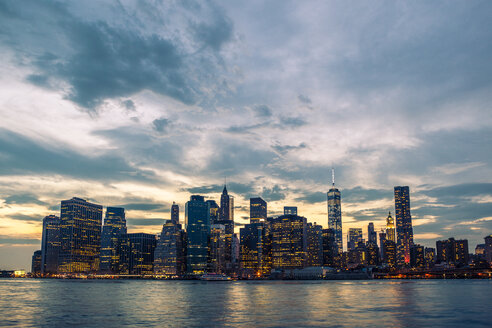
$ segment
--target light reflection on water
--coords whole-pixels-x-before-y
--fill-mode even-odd
[[[338,281],[299,281],[219,282],[130,280],[108,281],[1,279],[0,284],[0,326],[41,327],[62,327],[66,326],[97,327],[146,326],[204,327],[223,326],[258,327],[340,326],[349,327],[366,326],[389,327],[491,327],[492,281],[464,280]]]

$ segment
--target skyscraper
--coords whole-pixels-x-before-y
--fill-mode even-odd
[[[199,195],[192,195],[190,199],[185,206],[185,222],[187,234],[187,272],[191,274],[196,275],[205,273],[207,269],[208,251],[208,244],[210,233],[210,208],[208,203],[204,201],[204,197]]]
[[[220,220],[220,209],[218,205],[215,200],[208,200],[205,202],[209,205],[210,209],[210,223],[213,224],[217,224]]]
[[[174,202],[173,203],[171,207],[171,222],[172,220],[175,225],[179,224],[179,205]]]
[[[233,253],[232,247],[234,231],[234,198],[228,194],[225,184],[221,197],[220,204],[220,219],[217,223],[225,226],[225,243],[224,250],[226,273],[230,274],[233,269]]]
[[[332,188],[328,191],[327,195],[328,217],[328,224],[329,228],[334,230],[335,236],[335,242],[337,246],[337,250],[338,254],[343,254],[343,243],[342,226],[341,203],[341,194],[339,190],[335,186],[334,171],[332,168]]]
[[[338,247],[335,241],[335,233],[333,229],[323,229],[322,232],[323,254],[323,265],[332,267],[340,265],[337,263],[338,253]]]
[[[127,233],[125,214],[124,208],[114,207],[107,207],[101,238],[100,269],[100,273],[113,274],[119,274],[120,244],[122,235]]]
[[[185,273],[186,263],[186,235],[179,223],[175,223],[175,220],[171,219],[172,220],[167,220],[163,227],[156,246],[154,254],[154,273],[158,275],[163,275],[170,278],[179,276]],[[173,215],[171,211],[171,217]]]
[[[410,249],[413,244],[413,230],[410,209],[410,203],[409,186],[396,186],[394,189],[395,203],[396,223],[397,245],[397,259],[398,265],[410,264]]]
[[[41,249],[41,274],[53,274],[57,272],[58,266],[58,259],[60,247],[60,218],[54,215],[48,215],[43,220],[43,227]]]
[[[262,198],[258,197],[254,198],[250,198],[250,222],[252,223],[260,221],[265,221],[267,218],[267,203]]]
[[[125,256],[128,260],[128,273],[132,275],[148,275],[153,273],[154,255],[156,244],[156,237],[154,234],[140,233],[131,233],[129,234],[123,235],[122,239],[126,238],[129,243],[128,254]]]
[[[218,273],[222,273],[226,272],[225,259],[225,247],[226,239],[225,226],[221,224],[212,224],[211,227],[210,238],[209,245],[208,272]]]
[[[349,228],[347,239],[347,249],[350,250],[354,250],[359,244],[359,243],[363,241],[362,234],[362,229],[360,228]]]
[[[242,272],[242,276],[249,277],[259,277],[268,274],[269,269],[265,257],[265,241],[266,235],[265,222],[260,222],[256,220],[253,223],[247,224],[242,228],[240,230],[240,255]]]
[[[368,225],[368,242],[375,243],[377,243],[377,234],[374,229],[374,225],[373,222],[370,222]]]
[[[78,273],[97,272],[99,268],[99,258],[101,242],[102,206],[88,202],[82,198],[73,197],[72,199],[61,201],[60,230],[60,235],[61,245],[59,255],[58,273]]]
[[[306,218],[295,215],[283,215],[276,218],[268,218],[269,227],[272,240],[272,267],[278,269],[290,269],[303,268],[306,263],[307,240],[306,237]]]
[[[307,223],[306,228],[307,249],[306,266],[308,267],[319,266],[323,266],[323,243],[322,226],[315,223]]]
[[[390,211],[386,220],[386,239],[393,241],[395,243],[396,243],[395,226],[394,218],[391,216],[391,212]]]

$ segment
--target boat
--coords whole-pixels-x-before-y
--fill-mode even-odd
[[[202,275],[200,278],[200,280],[209,281],[228,281],[232,280],[232,278],[228,276],[223,274],[213,273],[209,273]]]

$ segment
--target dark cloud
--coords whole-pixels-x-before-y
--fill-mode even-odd
[[[136,107],[134,102],[130,99],[129,99],[122,101],[122,105],[129,111],[133,111],[132,112],[136,111]]]
[[[174,98],[186,104],[194,104],[200,93],[196,85],[202,71],[195,70],[193,78],[188,72],[193,60],[202,58],[201,65],[205,63],[210,71],[202,75],[210,77],[215,75],[213,61],[208,59],[209,52],[192,56],[183,52],[183,41],[176,38],[167,38],[159,34],[146,34],[126,28],[113,26],[105,21],[91,21],[77,17],[62,3],[52,3],[41,1],[26,1],[21,4],[15,1],[8,1],[0,10],[1,23],[0,27],[3,31],[4,44],[8,45],[29,61],[36,71],[26,79],[36,85],[52,88],[52,80],[62,81],[70,86],[66,97],[84,108],[93,110],[105,99],[129,96],[145,89]],[[200,45],[209,47],[215,57],[219,58],[218,52],[223,44],[231,39],[233,27],[232,22],[219,10],[215,10],[208,20],[190,26]],[[37,26],[37,36],[29,34],[31,25]],[[112,14],[126,16],[127,12],[123,10]],[[34,36],[39,39],[33,41]],[[210,80],[209,84],[216,84]]]
[[[40,245],[41,241],[42,240],[37,239],[23,238],[13,238],[10,236],[0,235],[0,244],[5,245],[25,244],[34,245]]]
[[[153,122],[153,129],[160,133],[167,133],[168,128],[171,124],[171,122],[170,120],[165,118],[160,118],[162,119],[155,119]]]
[[[267,127],[271,124],[268,122],[264,122],[266,123],[261,123],[250,125],[240,125],[232,126],[226,129],[226,132],[238,134],[246,134],[250,133],[254,130],[260,128]]]
[[[140,170],[130,166],[120,157],[110,152],[99,156],[88,156],[80,154],[68,149],[50,149],[43,146],[18,134],[0,128],[0,153],[5,158],[0,165],[0,174],[27,174],[31,173],[38,174],[52,173],[74,177],[104,180],[113,179],[126,179],[152,182],[153,173]]]
[[[132,218],[126,220],[129,226],[148,226],[163,225],[167,219],[154,218],[148,219],[150,218]]]
[[[168,206],[163,206],[162,204],[142,203],[129,203],[120,205],[116,206],[125,208],[125,210],[145,211],[152,212],[164,212],[169,211]]]
[[[327,202],[327,196],[326,192],[314,192],[310,193],[307,193],[303,196],[294,199],[297,201],[309,203],[314,204],[314,203]]]
[[[205,46],[210,47],[216,51],[220,50],[223,45],[232,39],[233,33],[233,24],[231,20],[227,17],[222,14],[216,16],[214,21],[210,23],[200,23],[192,27],[196,38],[199,42]]]
[[[254,107],[254,109],[255,115],[258,117],[262,117],[262,118],[266,117],[270,117],[272,116],[272,112],[271,108],[266,105],[258,105]]]
[[[300,117],[280,117],[280,122],[281,126],[284,126],[294,128],[303,126],[307,124],[307,121]]]
[[[46,203],[39,200],[36,195],[30,194],[15,194],[17,195],[12,195],[5,198],[5,203],[8,204],[29,204],[46,205]]]
[[[285,194],[285,188],[282,187],[278,185],[275,185],[271,188],[269,188],[263,187],[262,191],[260,196],[267,201],[277,201],[285,199],[286,195]]]
[[[249,194],[253,193],[254,191],[252,184],[245,184],[233,182],[227,182],[227,190],[229,194],[235,194],[240,195],[245,197]],[[224,185],[214,184],[216,185],[210,185],[197,187],[185,188],[184,190],[192,194],[201,194],[218,193],[222,193]]]
[[[8,215],[8,218],[15,220],[29,222],[40,222],[44,219],[43,218],[42,216],[34,216],[21,214],[17,213],[19,214],[12,214]]]
[[[312,100],[307,96],[300,94],[298,96],[298,100],[303,103],[308,105],[312,103]]]
[[[356,187],[351,189],[341,189],[341,195],[343,200],[354,203],[364,202],[382,199],[387,198],[394,198],[393,189],[367,189],[360,187]]]
[[[296,146],[292,145],[283,145],[277,144],[272,146],[273,149],[282,154],[285,154],[289,152],[289,151],[307,148],[307,144],[303,142]]]

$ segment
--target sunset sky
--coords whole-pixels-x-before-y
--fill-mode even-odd
[[[262,196],[268,203],[269,215],[279,214],[284,206],[298,206],[300,215],[327,228],[326,194],[331,184],[331,167],[335,167],[336,183],[341,192],[343,228],[362,227],[366,235],[369,221],[380,231],[389,210],[394,214],[393,185],[409,185],[411,193],[411,207],[416,243],[435,247],[435,239],[468,238],[471,252],[492,230],[492,41],[491,1],[146,1],[0,1],[0,263],[0,269],[29,268],[32,252],[40,247],[42,217],[59,213],[61,200],[78,196],[105,206],[122,206],[126,208],[129,231],[159,233],[173,201],[179,203],[184,223],[184,204],[192,193],[218,200],[226,176],[228,191],[235,196],[235,215],[237,223],[246,223],[249,215],[249,197]]]

